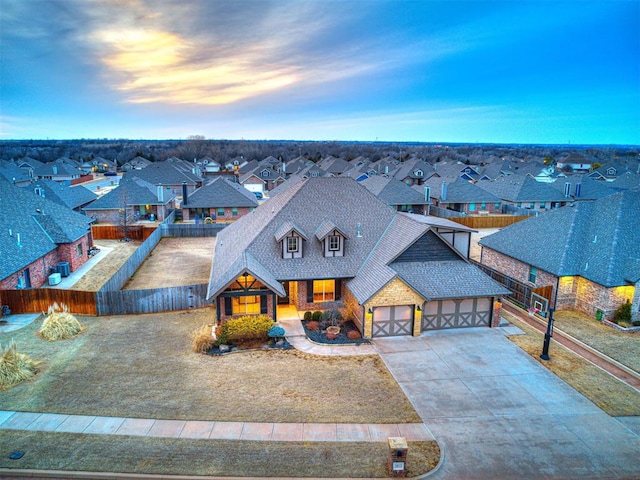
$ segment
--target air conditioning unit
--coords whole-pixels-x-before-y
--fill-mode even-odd
[[[49,275],[48,279],[49,281],[49,285],[58,285],[61,281],[61,274],[59,273],[54,273],[50,275]]]

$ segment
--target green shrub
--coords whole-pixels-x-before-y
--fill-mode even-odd
[[[223,323],[223,331],[225,331],[228,340],[266,339],[268,331],[274,326],[274,322],[272,318],[266,315],[247,315],[230,319]]]
[[[271,338],[281,338],[285,336],[285,329],[279,326],[273,326],[267,333],[267,335]]]
[[[614,322],[617,324],[623,323],[626,324],[631,324],[632,319],[631,310],[631,303],[627,301],[627,302],[622,305],[615,310],[614,317]]]
[[[322,311],[314,311],[312,315],[312,320],[316,321],[320,321],[322,316]]]
[[[305,311],[304,316],[305,317],[303,317],[305,321],[311,321],[312,319],[312,315],[313,315],[311,311]]]

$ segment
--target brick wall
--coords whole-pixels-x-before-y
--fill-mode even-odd
[[[297,296],[295,300],[296,308],[303,311],[308,310],[312,311],[321,310],[329,310],[335,308],[339,308],[343,305],[341,301],[327,302],[307,302],[307,281],[299,281],[297,284]],[[343,280],[341,283],[342,287],[340,292],[342,296],[346,290]]]
[[[31,288],[39,288],[48,284],[49,276],[52,272],[51,269],[56,269],[59,262],[69,262],[70,266],[70,271],[74,271],[85,263],[88,258],[87,253],[90,239],[88,234],[74,243],[61,245],[56,249],[51,251],[42,257],[0,281],[0,289],[16,289],[20,278],[24,278],[24,273],[28,268]],[[82,255],[78,255],[77,250],[77,244],[82,244]]]

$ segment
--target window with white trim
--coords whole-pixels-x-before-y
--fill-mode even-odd
[[[287,252],[297,252],[299,249],[299,238],[294,236],[290,237],[287,237]]]
[[[332,251],[339,251],[340,249],[340,236],[338,235],[330,235],[328,240],[329,242],[329,250]]]

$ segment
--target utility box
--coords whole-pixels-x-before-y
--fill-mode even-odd
[[[390,477],[406,477],[407,471],[406,464],[408,447],[407,442],[405,437],[389,437],[388,440],[389,449],[388,460],[388,472]]]
[[[68,277],[70,273],[70,266],[69,262],[59,262],[57,265],[58,274],[59,272],[62,277]]]
[[[50,275],[49,275],[48,279],[49,281],[49,285],[58,285],[61,281],[61,274],[59,273],[54,273]]]

